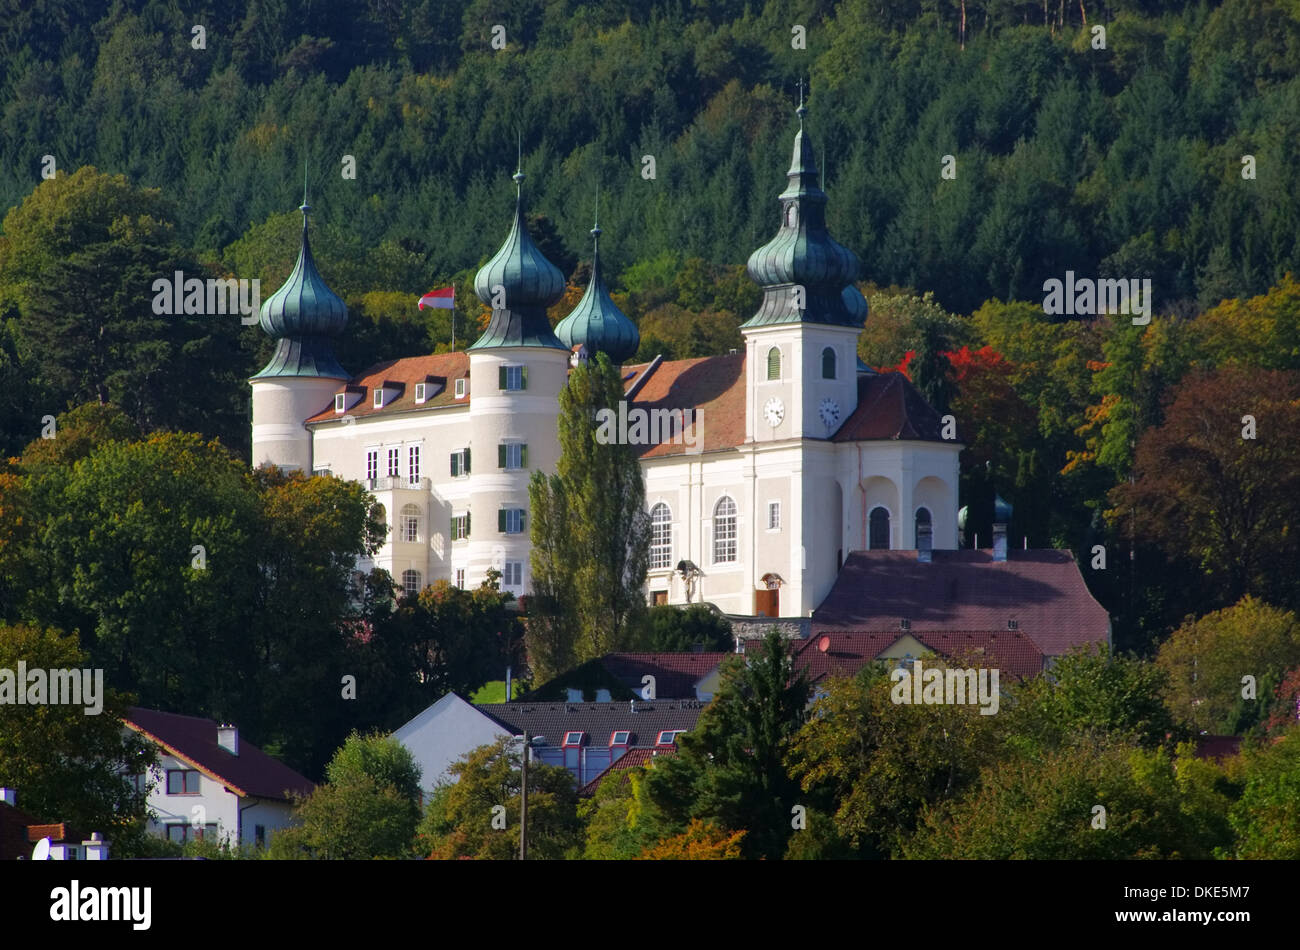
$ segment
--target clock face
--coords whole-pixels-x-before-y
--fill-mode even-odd
[[[770,426],[775,427],[779,425],[783,418],[784,414],[784,407],[782,401],[777,397],[772,397],[764,404],[764,417]]]
[[[832,427],[839,421],[840,415],[840,408],[834,400],[827,398],[822,400],[819,406],[819,411],[821,418],[827,427]]]

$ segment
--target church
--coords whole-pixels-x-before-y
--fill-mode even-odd
[[[806,618],[827,598],[853,551],[914,551],[922,559],[958,548],[958,466],[962,445],[904,375],[871,371],[856,356],[868,304],[852,283],[859,273],[859,259],[830,235],[825,222],[826,201],[800,105],[787,186],[778,196],[779,228],[748,260],[748,273],[764,290],[758,310],[741,327],[744,349],[710,358],[628,364],[639,345],[638,328],[614,305],[600,270],[598,229],[594,229],[591,281],[577,307],[553,329],[545,312],[565,293],[565,277],[539,250],[526,229],[522,172],[516,172],[517,200],[509,235],[475,278],[475,292],[492,313],[485,331],[467,350],[384,362],[353,376],[337,363],[332,343],[346,328],[347,309],[318,273],[310,251],[305,203],[301,251],[291,276],[260,308],[260,326],[278,342],[272,359],[251,381],[253,462],[361,481],[383,505],[391,532],[373,561],[412,593],[442,577],[463,588],[479,584],[491,567],[501,572],[501,588],[522,596],[530,590],[528,483],[532,470],[556,470],[558,397],[571,366],[602,351],[623,371],[627,411],[688,420],[688,436],[639,445],[652,532],[646,599],[653,604],[711,603],[729,615]]]

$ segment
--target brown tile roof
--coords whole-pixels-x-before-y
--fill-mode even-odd
[[[849,555],[828,596],[812,615],[812,636],[837,631],[878,632],[919,636],[926,633],[1007,631],[1009,619],[1046,656],[1064,655],[1075,644],[1108,642],[1110,620],[1104,608],[1092,597],[1069,550],[1011,550],[1007,561],[995,563],[990,550],[934,550],[932,563],[919,563],[915,551],[893,550],[856,551]],[[909,631],[900,630],[903,618],[911,622]]]
[[[725,652],[702,652],[698,653],[610,653],[601,658],[600,662],[607,671],[630,689],[639,693],[643,688],[642,677],[647,674],[655,676],[655,693],[659,699],[695,699],[694,684],[716,670],[723,659],[732,654]]]
[[[613,731],[630,730],[629,747],[654,748],[660,732],[666,730],[689,730],[694,728],[704,704],[695,700],[665,701],[647,701],[635,700],[635,713],[630,702],[592,703],[541,703],[519,702],[475,705],[477,709],[517,736],[526,728],[530,736],[542,736],[548,746],[560,746],[565,732],[580,731],[587,733],[591,742],[606,742]]]
[[[0,801],[0,861],[14,860],[20,857],[28,857],[31,853],[31,844],[28,839],[28,828],[39,824],[36,818],[16,807]]]
[[[702,451],[714,451],[737,447],[745,442],[745,356],[744,352],[731,355],[662,362],[657,365],[639,364],[623,367],[624,378],[636,374],[631,384],[638,387],[628,409],[696,409],[703,442]],[[662,443],[643,447],[642,459],[685,454],[688,446],[679,444]],[[653,369],[644,381],[639,378],[648,368]]]
[[[832,441],[843,442],[878,440],[911,440],[942,441],[942,419],[905,375],[897,372],[858,377],[858,406],[832,437]]]
[[[214,720],[131,707],[124,723],[158,744],[167,752],[186,762],[240,796],[288,800],[288,791],[307,796],[314,788],[313,783],[277,759],[265,753],[241,736],[239,740],[239,755],[234,755],[217,744],[217,724]]]
[[[803,670],[813,684],[832,676],[853,676],[901,638],[910,635],[938,656],[964,662],[987,661],[988,665],[999,669],[1001,676],[1024,678],[1035,675],[1043,669],[1043,655],[1027,636],[1017,631],[987,632],[929,632],[918,635],[914,630],[889,632],[840,632],[819,634],[797,644],[794,668]]]
[[[603,780],[616,774],[625,781],[629,769],[645,766],[656,757],[676,754],[675,750],[663,749],[638,748],[630,750],[579,789],[577,794],[581,797],[590,797],[595,794]]]
[[[1240,753],[1241,737],[1237,736],[1200,735],[1195,738],[1195,758],[1210,759],[1217,761],[1235,756]]]
[[[388,361],[376,364],[339,387],[336,392],[363,390],[363,399],[344,414],[335,414],[333,401],[307,420],[307,424],[336,421],[346,414],[357,418],[452,406],[468,406],[470,399],[468,392],[460,399],[455,399],[455,380],[469,375],[469,355],[462,351]],[[415,402],[415,383],[426,381],[430,377],[440,378],[446,381],[441,392],[418,406]],[[373,388],[386,383],[402,390],[391,403],[379,409],[373,407]]]

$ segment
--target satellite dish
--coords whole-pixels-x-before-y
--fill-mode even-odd
[[[49,837],[44,837],[36,843],[32,853],[32,860],[49,860],[51,842]]]
[[[831,642],[829,636],[822,636],[818,643],[818,649],[824,653],[828,652]]]

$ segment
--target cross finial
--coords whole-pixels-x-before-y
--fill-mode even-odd
[[[517,169],[513,179],[516,183],[517,187],[517,199],[521,199],[521,187],[525,176],[522,172],[522,134],[521,129],[517,127]]]
[[[799,118],[801,132],[803,127],[803,119],[807,113],[807,109],[804,104],[804,77],[800,76],[798,81],[799,93],[799,104],[796,113]]]
[[[304,227],[306,220],[306,216],[311,210],[308,200],[308,162],[305,158],[304,163],[304,193],[303,202],[300,208],[304,215]]]

